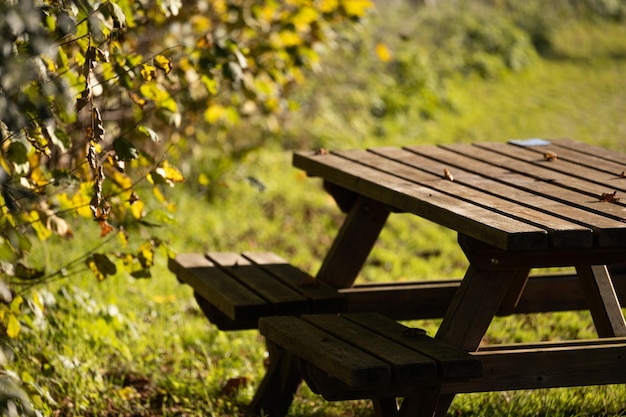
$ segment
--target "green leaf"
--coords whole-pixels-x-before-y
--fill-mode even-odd
[[[145,126],[139,126],[138,129],[141,132],[145,134],[154,142],[159,142],[159,137],[157,133],[152,129]]]
[[[24,164],[28,162],[28,149],[23,143],[19,142],[11,142],[8,147],[6,155],[7,159],[12,162],[18,164]]]
[[[106,255],[97,253],[87,258],[86,263],[89,268],[94,274],[99,281],[103,281],[105,279],[110,275],[113,275],[117,273],[117,269],[114,263],[110,261]]]
[[[138,159],[139,152],[135,146],[128,140],[122,137],[118,137],[113,143],[113,147],[119,159],[126,161]]]
[[[115,26],[121,28],[126,26],[126,17],[121,7],[111,1],[109,1],[108,6],[109,4],[109,9],[114,22]]]
[[[45,275],[45,271],[34,268],[27,267],[21,263],[17,263],[15,266],[15,277],[24,280],[32,280],[40,278]]]
[[[134,278],[139,279],[151,278],[152,277],[151,273],[149,269],[143,269],[139,270],[131,271],[130,275]]]

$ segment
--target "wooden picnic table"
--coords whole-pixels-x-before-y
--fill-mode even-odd
[[[547,141],[535,139],[496,143],[455,144],[436,146],[388,147],[362,150],[295,152],[292,163],[310,176],[323,179],[325,188],[347,215],[315,278],[338,289],[351,289],[389,215],[398,212],[411,213],[456,231],[460,246],[469,260],[469,268],[449,302],[442,309],[445,313],[435,338],[469,352],[482,360],[483,377],[427,388],[415,386],[402,403],[397,415],[444,415],[456,393],[626,383],[626,325],[611,276],[611,266],[626,263],[626,199],[619,199],[626,194],[626,155],[575,141],[563,139]],[[598,339],[498,346],[479,346],[496,313],[515,312],[528,282],[531,269],[546,267],[574,267],[598,334]],[[257,405],[269,401],[290,401],[298,381],[277,388],[272,383],[290,364],[273,363],[254,401]],[[548,297],[540,311],[551,311]],[[549,289],[558,293],[561,285],[557,282]]]

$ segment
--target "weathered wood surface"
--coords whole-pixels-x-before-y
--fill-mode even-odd
[[[188,283],[198,293],[232,320],[242,320],[262,315],[269,314],[269,307],[266,301],[250,290],[242,285],[220,269],[203,255],[193,254],[180,254],[174,259],[170,261],[170,268],[182,282]]]
[[[626,198],[612,202],[602,201],[602,194],[615,192],[618,199],[623,191],[626,195],[626,179],[621,175],[626,167],[626,156],[569,140],[557,140],[548,145],[528,147],[505,143],[456,144],[437,146],[417,146],[333,152],[319,155],[303,152],[294,154],[293,165],[342,188],[380,201],[395,209],[413,213],[499,248],[509,250],[577,249],[626,247]],[[444,167],[453,175],[452,180],[443,175]],[[548,153],[556,154],[556,159],[545,159]]]
[[[547,248],[549,243],[546,231],[536,226],[506,216],[428,187],[418,185],[413,182],[399,178],[394,175],[368,167],[333,154],[317,155],[311,152],[296,152],[294,156],[294,165],[305,170],[312,175],[321,176],[326,180],[402,211],[410,212],[450,228],[482,239],[502,248],[524,249]]]
[[[291,265],[275,254],[266,252],[247,252],[240,254],[229,252],[210,252],[206,254],[181,254],[170,261],[169,267],[181,281],[190,285],[197,295],[198,302],[209,319],[224,330],[256,328],[259,317],[273,315],[336,312],[344,311],[345,297],[327,284],[317,281],[311,276]]]
[[[626,338],[616,338],[587,341],[555,342],[510,346],[491,346],[487,349],[472,354],[481,360],[483,367],[483,374],[480,378],[443,385],[442,392],[450,394],[454,393],[515,390],[626,383]]]
[[[310,379],[314,389],[334,399],[357,398],[383,398],[397,395],[413,385],[436,384],[446,381],[479,377],[482,372],[480,361],[464,351],[427,336],[424,331],[403,326],[393,320],[375,313],[357,313],[340,315],[304,315],[300,317],[286,316],[261,318],[258,328],[271,344],[276,344],[304,361],[305,379]]]
[[[433,319],[442,317],[460,285],[461,279],[451,280],[411,281],[380,284],[362,284],[339,291],[347,297],[346,311],[353,312],[375,311],[397,320]],[[556,274],[550,275],[530,276],[520,298],[512,308],[503,309],[502,304],[496,315],[540,313],[566,311],[587,310],[589,305],[576,274]],[[618,298],[622,304],[626,304],[626,275],[612,275],[613,285]]]

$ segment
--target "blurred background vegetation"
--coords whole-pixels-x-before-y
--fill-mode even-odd
[[[187,180],[167,193],[173,211],[162,211],[162,202],[147,200],[145,223],[150,223],[149,236],[163,242],[173,252],[216,250],[271,250],[314,274],[343,217],[317,181],[290,167],[291,149],[341,148],[537,137],[568,137],[624,151],[626,147],[626,0],[556,0],[552,2],[501,0],[378,1],[365,17],[328,36],[318,51],[320,58],[303,71],[303,81],[292,86],[281,105],[286,111],[273,115],[270,127],[260,118],[241,118],[237,123],[197,124],[205,116],[182,111],[180,133],[167,130],[176,140],[167,155]],[[122,268],[100,283],[84,270],[55,279],[21,293],[23,304],[10,306],[23,328],[18,339],[2,338],[2,378],[7,394],[2,399],[5,415],[85,416],[238,415],[251,398],[264,370],[265,346],[256,332],[220,333],[198,313],[190,289],[180,285],[159,258],[149,279],[137,279]],[[454,234],[428,222],[394,215],[384,231],[360,280],[451,278],[461,276],[467,263],[456,245]],[[524,392],[459,395],[449,412],[465,416],[500,415],[522,416],[623,415],[623,386]],[[497,319],[488,335],[491,341],[508,342],[594,336],[592,322],[584,312]],[[56,235],[43,242],[33,241],[31,267],[56,272],[88,251],[119,250],[118,239],[93,239],[101,230],[94,222],[77,225],[70,241]],[[291,416],[371,415],[368,402],[329,404],[302,388],[292,408]],[[437,321],[418,323],[433,332]]]

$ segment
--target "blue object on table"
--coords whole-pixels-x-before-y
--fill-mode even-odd
[[[531,138],[527,139],[513,139],[509,140],[509,143],[512,144],[516,145],[529,147],[536,146],[544,146],[549,145],[552,143],[551,142],[543,139],[537,138]]]

